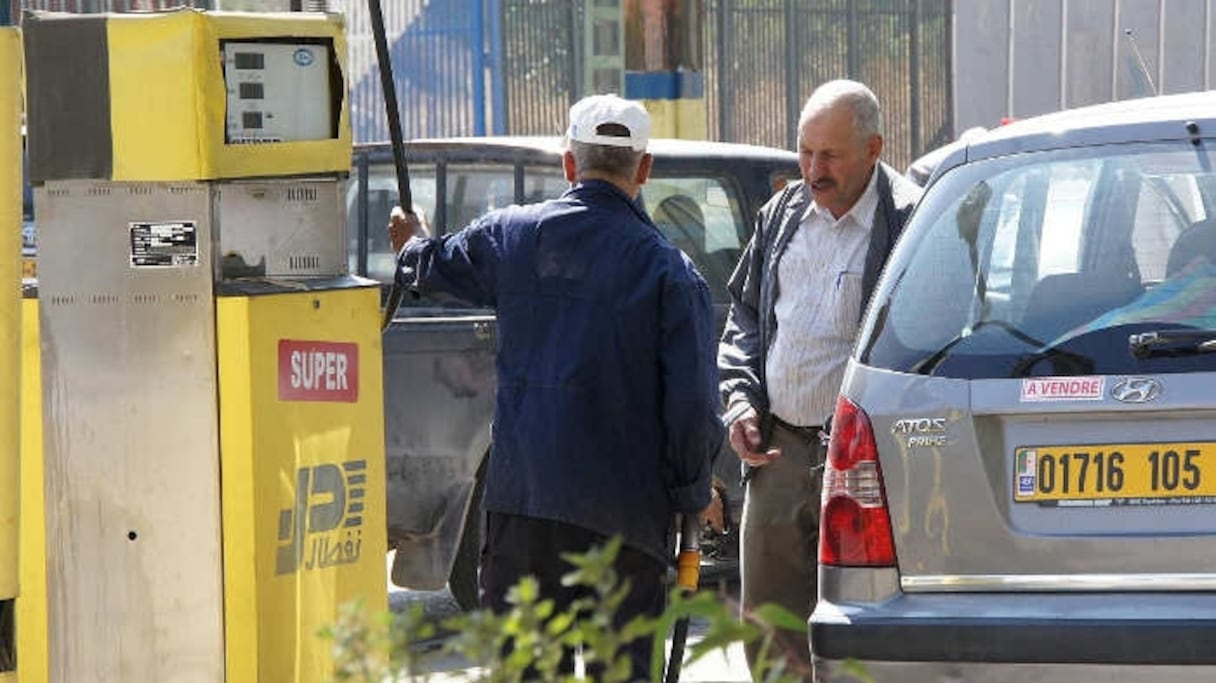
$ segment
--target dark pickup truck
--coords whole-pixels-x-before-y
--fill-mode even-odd
[[[440,589],[446,584],[464,608],[476,602],[476,567],[481,534],[479,509],[483,464],[490,447],[490,429],[495,400],[495,319],[492,310],[405,299],[383,339],[389,548],[396,550],[391,576],[396,585],[416,589]],[[777,188],[798,175],[797,156],[789,151],[734,144],[652,139],[653,173],[641,192],[646,208],[661,230],[696,262],[714,294],[720,328],[728,307],[726,283],[747,240],[758,208]],[[487,211],[507,204],[535,202],[560,195],[567,186],[560,167],[561,139],[500,137],[413,141],[407,145],[412,197],[437,235],[455,231]],[[356,147],[347,198],[351,272],[389,282],[395,265],[384,226],[398,198],[391,149],[387,144]],[[715,465],[716,475],[728,485],[728,498],[740,502],[738,463],[725,445]],[[735,539],[727,538],[708,556],[720,569],[737,569]]]

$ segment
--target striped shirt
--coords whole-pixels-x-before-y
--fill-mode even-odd
[[[774,311],[778,328],[769,350],[766,365],[766,379],[771,412],[788,423],[805,426],[822,425],[834,410],[845,367],[858,330],[862,303],[862,275],[871,230],[878,205],[876,185],[877,173],[872,172],[868,185],[852,208],[837,221],[828,211],[812,201],[778,262],[778,295]]]

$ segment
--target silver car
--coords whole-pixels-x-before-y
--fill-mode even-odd
[[[809,625],[818,681],[845,680],[857,664],[878,682],[1216,681],[1216,250],[1216,91],[1128,101],[1053,114],[1003,127],[958,150],[937,169],[880,282],[851,359],[832,425],[822,504],[819,600]]]

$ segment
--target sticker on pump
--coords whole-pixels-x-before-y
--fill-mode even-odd
[[[1023,379],[1020,400],[1024,402],[1058,401],[1063,400],[1102,400],[1105,377],[1099,376],[1088,376],[1086,377],[1040,377]]]
[[[278,347],[278,398],[283,401],[305,401],[356,402],[358,398],[358,345],[353,343],[280,339]]]
[[[164,268],[193,267],[199,265],[199,250],[197,224],[193,221],[161,221],[157,222],[129,222],[129,263],[132,268]]]

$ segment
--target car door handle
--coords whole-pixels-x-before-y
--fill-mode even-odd
[[[473,323],[473,333],[475,338],[480,341],[490,341],[493,337],[493,324],[489,321],[477,321]]]

